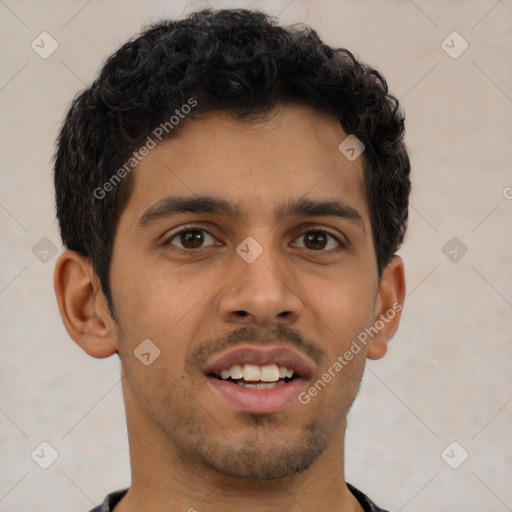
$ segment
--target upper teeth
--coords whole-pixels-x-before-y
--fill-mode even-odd
[[[262,366],[251,364],[246,364],[242,365],[236,364],[228,369],[223,369],[220,373],[221,378],[225,380],[229,378],[236,379],[242,379],[246,381],[252,381],[275,382],[286,377],[291,378],[295,370],[273,364]]]

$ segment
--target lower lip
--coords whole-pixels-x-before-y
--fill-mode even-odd
[[[244,412],[258,414],[270,414],[282,411],[294,402],[305,386],[305,379],[298,378],[274,388],[257,390],[240,386],[232,382],[223,380],[208,376],[207,379],[209,383],[217,393],[238,410]]]

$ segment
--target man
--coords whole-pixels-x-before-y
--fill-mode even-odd
[[[131,488],[111,493],[95,511],[351,511],[380,511],[367,497],[344,480],[344,440],[347,414],[359,388],[366,358],[381,359],[398,325],[405,293],[403,261],[395,253],[402,242],[406,226],[409,190],[409,161],[403,140],[404,120],[380,73],[356,61],[348,50],[328,48],[308,27],[283,28],[262,13],[244,10],[200,11],[181,21],[161,21],[121,47],[105,64],[97,80],[74,100],[60,133],[55,162],[56,204],[62,239],[67,249],[56,263],[54,283],[60,312],[69,335],[92,357],[120,355],[132,470]]]

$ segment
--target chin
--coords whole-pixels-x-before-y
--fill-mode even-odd
[[[326,449],[328,441],[317,433],[317,425],[311,423],[307,432],[292,442],[288,439],[277,439],[271,434],[261,438],[254,437],[239,442],[234,446],[228,442],[222,443],[206,441],[195,445],[195,458],[200,461],[202,465],[222,475],[233,478],[251,480],[274,480],[294,475],[309,469],[322,452]]]

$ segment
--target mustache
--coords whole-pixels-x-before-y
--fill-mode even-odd
[[[309,340],[305,340],[299,331],[290,328],[285,326],[280,325],[267,331],[263,331],[255,327],[242,327],[228,334],[205,342],[195,349],[188,358],[187,366],[190,368],[203,368],[211,357],[229,348],[238,346],[242,343],[250,343],[257,346],[264,346],[274,344],[278,341],[282,345],[297,349],[301,352],[307,354],[317,365],[324,358],[325,354],[316,344]]]

